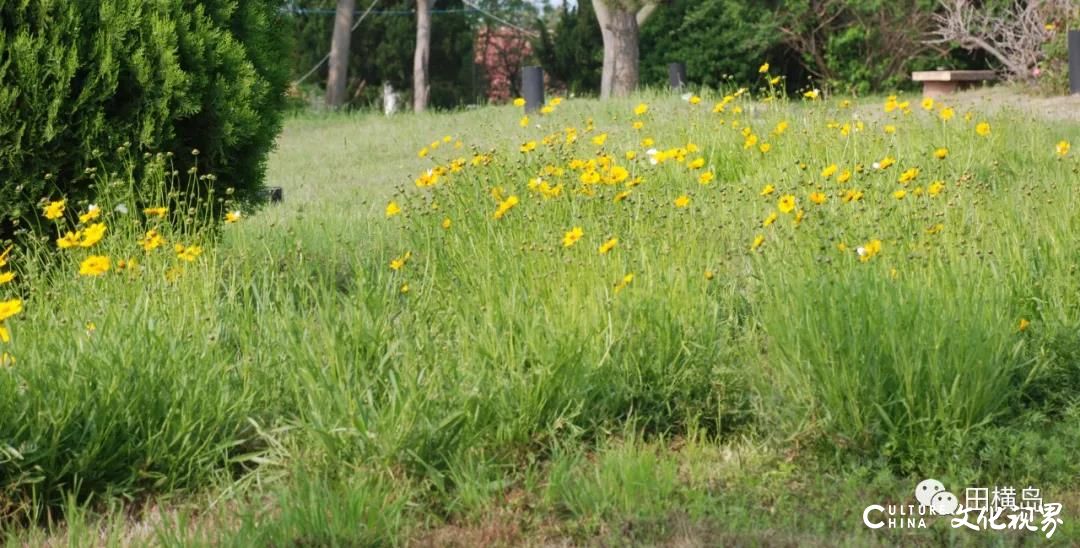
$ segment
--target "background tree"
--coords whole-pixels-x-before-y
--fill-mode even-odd
[[[636,89],[639,79],[639,29],[655,11],[659,4],[659,0],[591,0],[600,27],[603,44],[603,63],[600,89],[602,98],[628,95]]]
[[[776,2],[739,0],[674,0],[655,13],[640,33],[641,67],[641,83],[649,85],[666,86],[668,81],[667,64],[678,61],[686,64],[688,79],[695,84],[718,88],[725,84],[745,85],[762,81],[757,69],[763,61],[770,61],[773,74],[784,74],[797,85],[805,82],[804,72],[795,57],[780,43],[771,5]]]
[[[398,90],[408,90],[405,100],[411,104],[411,95],[416,34],[415,0],[380,0],[377,7],[352,34],[349,61],[349,73],[344,102],[352,108],[378,107],[382,94],[381,84],[389,83]],[[483,97],[485,86],[483,74],[473,66],[473,30],[470,19],[461,0],[432,0],[433,20],[428,68],[429,108],[452,108],[476,101]],[[303,8],[292,11],[285,22],[292,27],[285,33],[295,36],[296,46],[291,50],[290,69],[294,79],[309,71],[325,54],[333,29],[334,18],[331,14],[338,0],[305,0]],[[321,104],[328,68],[324,66],[301,87],[301,94],[309,100],[315,96]],[[371,0],[361,0],[358,4],[362,11],[370,5]]]
[[[537,25],[539,32],[534,48],[545,72],[557,87],[565,88],[569,93],[580,94],[595,94],[599,92],[603,63],[603,40],[597,31],[598,23],[591,2],[582,2],[572,7],[565,3],[551,17],[551,27],[542,23]]]
[[[431,9],[430,0],[416,0],[416,42],[414,55],[413,76],[413,103],[415,112],[422,112],[427,109],[430,89],[428,82],[428,72],[431,41]]]
[[[338,0],[334,22],[334,27],[329,57],[329,63],[326,94],[326,105],[333,108],[337,108],[343,105],[346,99],[346,88],[348,73],[348,64],[353,21],[355,10],[355,0]]]
[[[784,45],[797,54],[803,66],[816,80],[850,93],[865,94],[874,90],[895,89],[904,85],[909,79],[909,71],[921,68],[930,68],[937,64],[948,64],[952,68],[964,68],[957,62],[942,62],[951,55],[948,46],[928,43],[927,39],[934,27],[934,15],[939,0],[784,0],[774,3],[774,20]]]

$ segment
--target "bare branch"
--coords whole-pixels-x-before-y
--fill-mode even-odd
[[[1073,0],[1016,0],[1007,7],[997,9],[974,3],[970,0],[940,0],[941,8],[934,18],[936,28],[926,43],[932,45],[954,43],[965,49],[984,51],[1000,63],[1011,79],[1029,80],[1043,56],[1042,46],[1052,36],[1045,24],[1064,17],[1073,8]]]

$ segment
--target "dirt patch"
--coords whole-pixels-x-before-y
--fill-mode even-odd
[[[1009,110],[1016,111],[1049,121],[1080,122],[1080,94],[1069,96],[1038,96],[1025,93],[1012,86],[1006,85],[995,86],[968,90],[941,97],[942,101],[955,107],[958,111],[969,110],[990,113]]]

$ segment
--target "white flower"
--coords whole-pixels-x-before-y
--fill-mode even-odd
[[[866,251],[864,247],[860,246],[856,248],[856,250],[857,254],[861,257],[865,255]]]
[[[92,212],[98,210],[99,206],[95,204],[89,204],[87,208],[87,212]]]
[[[128,209],[126,205],[122,203],[120,203],[115,207],[115,211],[121,214],[126,214],[128,213]]]
[[[879,162],[875,162],[872,164],[872,168],[875,169],[880,169],[880,167],[881,167]]]
[[[688,92],[688,93],[683,94],[681,97],[683,101],[689,102],[693,95],[693,94]]]

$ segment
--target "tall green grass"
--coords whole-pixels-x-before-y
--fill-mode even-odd
[[[271,166],[271,182],[285,185],[286,201],[212,233],[169,232],[170,241],[199,238],[207,250],[179,276],[165,274],[179,264],[169,249],[144,257],[133,241],[146,227],[111,213],[103,251],[141,259],[143,271],[81,278],[72,259],[56,260],[52,241],[17,250],[25,313],[9,320],[15,364],[0,372],[0,519],[6,524],[42,522],[98,500],[179,502],[210,489],[238,493],[253,509],[227,526],[265,542],[364,543],[399,539],[444,521],[487,519],[492,505],[515,489],[539,495],[553,515],[577,521],[588,535],[628,513],[639,498],[656,502],[634,520],[668,515],[680,477],[663,456],[602,449],[625,437],[653,443],[691,438],[706,446],[747,438],[785,454],[875,466],[901,475],[945,471],[971,479],[1017,473],[997,456],[961,471],[957,459],[1008,452],[987,435],[1049,428],[1035,416],[1072,417],[1078,310],[1076,156],[1056,159],[1052,145],[1062,138],[1080,142],[1080,129],[1069,126],[1051,135],[1043,124],[1012,112],[988,117],[994,133],[980,138],[961,114],[947,125],[928,113],[885,116],[876,102],[858,105],[735,102],[744,112],[716,114],[674,99],[645,96],[651,107],[645,130],[630,129],[634,102],[569,102],[523,129],[509,107],[446,116],[301,118],[289,122]],[[608,131],[604,150],[645,180],[625,202],[612,201],[617,188],[598,187],[594,197],[577,193],[577,173],[566,178],[563,196],[544,201],[525,186],[546,165],[598,157],[591,137]],[[417,190],[411,181],[433,164],[415,151],[445,134],[466,142],[459,152],[444,144],[435,154],[439,163],[495,148],[491,166],[471,166],[435,189]],[[649,167],[640,140],[647,135],[662,149],[696,144],[718,178],[708,187],[676,160]],[[521,154],[517,146],[571,125],[582,131],[577,145]],[[908,190],[944,179],[943,195],[894,199],[899,172],[917,165],[922,172]],[[797,227],[790,213],[763,227],[779,196],[791,193],[807,215]],[[829,164],[866,167],[849,185],[823,180],[819,171]],[[503,219],[492,219],[494,186],[522,199]],[[737,120],[774,144],[769,154],[745,149]],[[854,249],[876,238],[883,241],[881,254],[861,262]],[[863,201],[843,204],[839,193],[848,185],[865,191]],[[860,121],[866,127],[845,137],[828,124]],[[174,523],[160,543],[182,542],[186,524]],[[564,249],[563,232],[582,225],[584,239]],[[869,167],[887,154],[900,162],[886,171]],[[830,193],[821,207],[807,201],[812,190]],[[383,209],[392,198],[404,213],[387,219]],[[408,251],[412,258],[397,272],[388,263]],[[610,236],[620,241],[608,255],[596,250]],[[768,135],[781,119],[792,126],[783,136]],[[930,156],[939,145],[951,149],[945,161]],[[687,209],[672,205],[684,193],[692,199]],[[1043,439],[1028,433],[1025,448]],[[758,233],[766,243],[750,251]],[[583,131],[589,116],[598,130]]]

